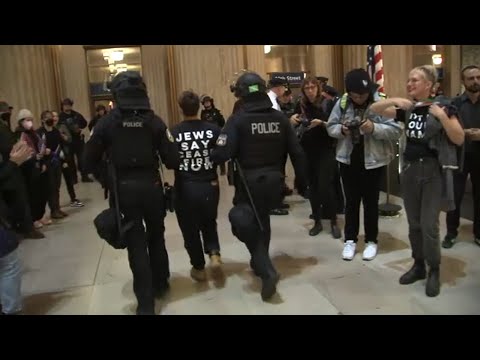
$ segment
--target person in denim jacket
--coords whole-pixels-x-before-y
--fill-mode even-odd
[[[29,159],[33,155],[31,150],[25,142],[21,141],[13,145],[8,159],[4,158],[0,153],[0,310],[2,314],[7,315],[19,314],[22,309],[22,296],[21,292],[22,274],[22,267],[18,252],[19,241],[16,235],[7,219],[10,210],[3,197],[5,188],[5,183],[15,178],[15,169]]]
[[[342,256],[344,260],[352,260],[354,256],[358,239],[360,203],[362,200],[364,208],[365,248],[363,252],[363,260],[373,260],[377,253],[378,220],[379,214],[378,205],[381,180],[385,167],[395,158],[394,144],[400,137],[402,133],[401,127],[392,119],[372,114],[369,109],[370,105],[382,98],[376,87],[372,82],[368,74],[364,69],[355,69],[346,74],[345,83],[346,93],[338,100],[331,113],[327,125],[328,134],[337,139],[336,158],[340,165],[340,172],[344,188],[346,204],[345,213],[345,242]]]

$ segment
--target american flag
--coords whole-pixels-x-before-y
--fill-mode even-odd
[[[379,86],[378,89],[379,92],[384,92],[384,79],[383,62],[381,45],[368,45],[367,50],[367,70],[373,82]]]

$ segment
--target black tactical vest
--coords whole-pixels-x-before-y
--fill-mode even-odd
[[[113,128],[112,141],[110,152],[110,157],[113,164],[118,170],[133,169],[152,168],[156,166],[153,136],[152,119],[146,118],[137,114],[129,114],[121,119]]]
[[[278,167],[282,165],[286,150],[286,130],[282,121],[283,114],[280,112],[267,112],[263,113],[243,113],[240,125],[241,139],[242,143],[240,147],[238,159],[245,169],[263,167]]]

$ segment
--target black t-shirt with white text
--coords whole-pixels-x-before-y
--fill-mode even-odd
[[[420,106],[414,108],[410,114],[409,119],[405,118],[406,114],[404,110],[397,110],[397,120],[405,123],[406,145],[404,153],[404,156],[407,161],[415,161],[421,158],[430,157],[437,157],[437,153],[433,150],[429,148],[428,140],[425,140],[426,123],[429,112],[429,106]]]
[[[172,134],[178,144],[180,156],[180,164],[179,169],[175,171],[175,176],[177,181],[211,181],[217,179],[216,165],[211,162],[210,155],[216,142],[221,130],[218,126],[213,123],[203,120],[184,120],[172,129]]]

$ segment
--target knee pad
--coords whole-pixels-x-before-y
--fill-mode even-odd
[[[235,206],[230,210],[229,215],[229,220],[231,224],[232,230],[233,235],[237,237],[240,241],[245,243],[256,235],[257,227],[254,213],[250,206],[246,204],[242,203]]]

